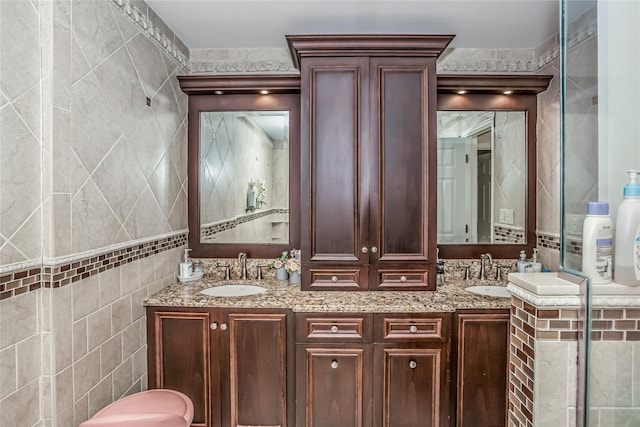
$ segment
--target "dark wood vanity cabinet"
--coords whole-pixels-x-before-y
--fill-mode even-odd
[[[507,422],[509,331],[510,317],[509,310],[470,310],[468,311],[458,311],[455,316],[454,353],[456,384],[453,395],[455,405],[451,408],[456,417],[456,427],[504,427]]]
[[[296,413],[298,426],[357,427],[364,426],[406,427],[449,426],[449,357],[451,316],[447,314],[391,315],[377,314],[332,314],[302,313],[296,315],[297,381]]]
[[[245,425],[276,426],[293,426],[293,405],[288,405],[287,398],[293,394],[293,376],[286,371],[294,366],[288,353],[292,347],[288,344],[287,331],[292,328],[287,325],[287,312],[274,310],[245,311],[214,309],[168,309],[150,306],[147,310],[149,383],[149,388],[170,388],[184,392],[193,400],[195,414],[192,426],[219,427]]]
[[[295,61],[301,72],[301,233],[303,264],[302,277],[303,289],[332,290],[435,290],[435,253],[436,247],[435,216],[427,207],[436,205],[436,58],[453,37],[447,36],[287,36]]]

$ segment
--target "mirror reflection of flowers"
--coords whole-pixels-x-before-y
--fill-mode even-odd
[[[256,199],[257,207],[262,207],[260,206],[266,205],[266,181],[262,179],[258,178],[252,178],[249,184],[249,191],[253,191],[256,195]]]
[[[288,252],[287,251],[283,251],[280,257],[277,258],[271,261],[267,266],[271,269],[275,269],[284,268],[286,262],[289,258]]]
[[[301,263],[299,259],[293,258],[288,258],[285,263],[285,267],[289,273],[290,274],[296,273],[300,273],[301,271]]]

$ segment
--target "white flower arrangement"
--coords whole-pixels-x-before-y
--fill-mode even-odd
[[[258,178],[252,178],[249,184],[249,191],[252,191],[256,193],[256,198],[257,206],[260,207],[266,204],[266,181],[262,179]]]

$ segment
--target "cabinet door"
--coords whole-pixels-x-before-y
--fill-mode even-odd
[[[375,345],[374,356],[375,389],[377,393],[375,411],[375,426],[392,427],[435,427],[448,425],[447,388],[447,348],[445,344],[420,345],[416,348],[392,348],[380,345]]]
[[[229,315],[229,363],[230,421],[222,424],[233,426],[287,426],[287,347],[286,314],[277,313],[273,314],[233,314]]]
[[[379,169],[371,177],[370,194],[378,196],[371,199],[371,246],[377,246],[377,251],[371,253],[370,280],[380,284],[379,289],[435,289],[435,278],[433,271],[436,240],[436,232],[430,233],[430,218],[435,218],[435,212],[429,212],[429,206],[436,206],[436,193],[430,184],[436,176],[436,99],[435,58],[381,58],[373,57],[370,64],[370,78],[372,85],[371,130],[372,160],[371,167],[379,165]],[[379,277],[379,270],[385,269],[393,271],[393,267],[414,268],[418,273],[421,269],[426,280],[413,282],[405,281],[386,281]],[[407,277],[406,273],[399,271],[398,277]],[[424,274],[429,266],[429,274]]]
[[[148,344],[149,388],[167,388],[183,392],[191,399],[194,405],[194,417],[192,426],[213,427],[210,403],[212,400],[210,374],[210,354],[211,344],[209,331],[211,319],[209,312],[156,311],[152,309],[148,312]]]
[[[501,427],[506,425],[507,410],[509,318],[508,310],[502,313],[486,314],[457,314],[457,426],[472,427]]]
[[[297,345],[297,404],[296,413],[298,426],[313,427],[362,427],[371,425],[371,345],[344,345],[336,346]]]
[[[368,144],[369,135],[368,122],[368,58],[310,58],[304,62],[302,76],[301,170],[306,172],[301,175],[301,242],[304,267],[302,277],[303,288],[312,289],[367,289],[367,274],[358,274],[358,267],[368,264],[368,180],[369,172],[364,145]],[[316,269],[314,276],[310,273],[310,269]],[[323,280],[328,277],[335,280]]]

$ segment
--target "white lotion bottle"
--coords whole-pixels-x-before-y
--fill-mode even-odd
[[[640,286],[640,267],[638,259],[640,255],[640,241],[639,237],[640,219],[640,183],[637,182],[640,171],[634,170],[629,170],[630,179],[624,188],[624,198],[618,209],[616,219],[615,242],[614,279],[616,283],[631,286]]]
[[[602,202],[588,202],[587,215],[584,220],[583,229],[582,258],[582,272],[590,278],[592,284],[604,284],[612,282],[613,252],[613,225],[609,213],[609,204]]]
[[[191,260],[189,256],[189,251],[191,251],[191,249],[185,249],[184,252],[184,258],[182,263],[180,263],[179,270],[179,274],[181,278],[187,278],[191,276],[193,272],[193,265]]]

